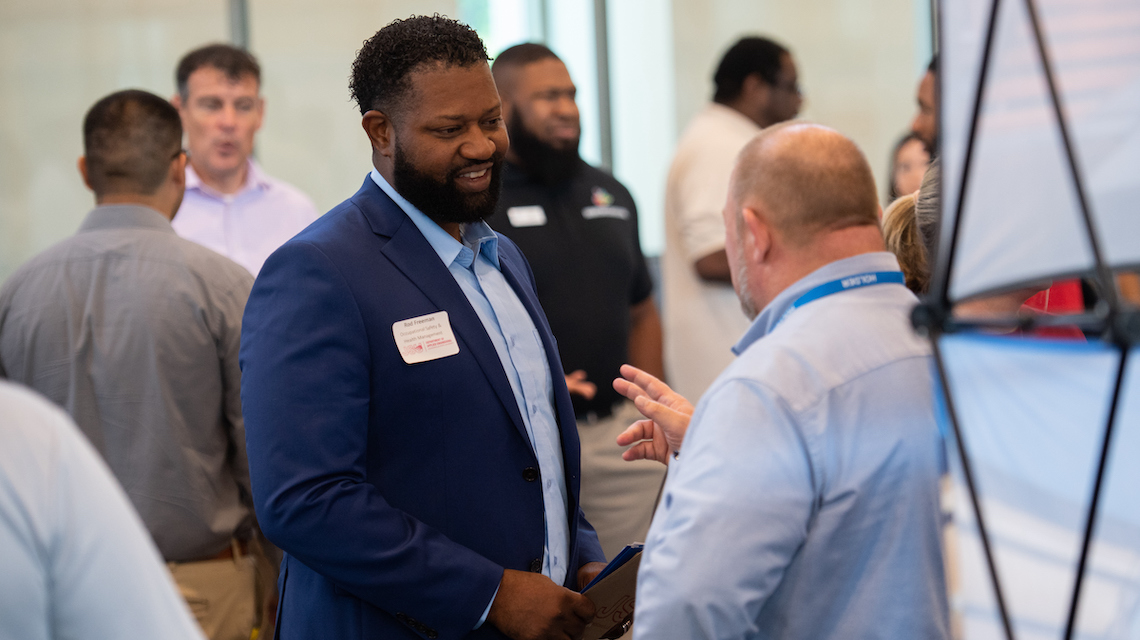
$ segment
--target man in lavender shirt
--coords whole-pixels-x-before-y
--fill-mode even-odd
[[[179,111],[186,134],[190,159],[186,171],[186,194],[173,226],[180,235],[229,257],[256,276],[265,260],[272,252],[319,216],[312,200],[295,187],[266,175],[251,157],[255,135],[261,126],[265,103],[260,94],[260,66],[249,52],[224,44],[213,44],[192,51],[182,58],[176,72],[178,92],[171,101]]]

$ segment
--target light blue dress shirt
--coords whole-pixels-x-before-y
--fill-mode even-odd
[[[99,455],[62,410],[23,388],[0,380],[0,638],[26,640],[157,638],[168,640],[206,640],[170,577],[156,546],[123,491]]]
[[[563,584],[568,573],[569,527],[567,516],[567,496],[559,428],[555,416],[551,371],[539,333],[525,308],[502,274],[497,253],[497,235],[484,221],[462,225],[462,244],[399,194],[374,168],[371,178],[407,214],[439,256],[457,282],[479,317],[494,346],[505,371],[538,461],[543,492],[546,536],[542,572],[557,584]]]
[[[821,284],[867,272],[898,271],[897,261],[890,253],[870,253],[830,263],[792,285],[766,306],[737,345],[738,358],[716,380],[697,405],[678,460],[674,461],[649,534],[638,580],[636,639],[765,638],[825,640],[831,638],[947,638],[949,631],[940,538],[939,488],[941,444],[934,417],[929,348],[910,328],[909,312],[917,300],[904,286],[891,283],[842,291],[807,303],[784,316],[801,295]]]

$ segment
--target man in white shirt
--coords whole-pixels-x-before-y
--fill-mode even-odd
[[[734,44],[723,57],[714,76],[716,89],[713,101],[694,117],[680,140],[668,177],[665,205],[667,246],[663,258],[665,360],[670,384],[685,397],[698,398],[718,374],[733,358],[729,348],[749,325],[732,288],[725,250],[725,232],[721,212],[727,195],[729,178],[737,154],[762,128],[796,117],[802,101],[795,64],[787,48],[766,38],[746,37]]]
[[[178,93],[170,100],[179,111],[186,133],[189,158],[185,199],[172,225],[180,235],[231,258],[256,276],[265,260],[272,252],[319,216],[313,202],[295,187],[266,175],[252,157],[255,135],[261,126],[264,113],[264,101],[259,94],[260,68],[255,58],[246,51],[225,44],[212,44],[190,52],[179,63],[176,74]]]

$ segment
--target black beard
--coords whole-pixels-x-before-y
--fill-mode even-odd
[[[557,185],[570,179],[580,171],[582,162],[579,155],[577,142],[568,149],[558,149],[541,140],[522,125],[521,118],[516,117],[507,125],[511,148],[519,159],[521,168],[529,175],[543,184],[550,186]]]
[[[443,183],[420,171],[409,161],[401,146],[397,141],[394,162],[394,189],[414,206],[439,225],[450,223],[471,223],[486,219],[494,213],[500,195],[502,157],[492,158],[491,183],[485,191],[477,193],[463,193],[454,185],[458,175],[467,171],[473,166],[484,163],[480,162],[451,170]]]

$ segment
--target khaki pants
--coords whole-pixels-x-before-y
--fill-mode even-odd
[[[240,554],[235,544],[233,558],[181,563],[169,562],[167,566],[187,603],[206,636],[212,640],[249,640],[257,620],[256,577],[253,557]]]
[[[617,405],[611,415],[595,422],[584,420],[578,421],[578,431],[581,444],[581,505],[586,517],[595,528],[607,559],[612,559],[627,545],[634,542],[644,542],[654,512],[656,499],[666,470],[665,466],[654,461],[643,460],[628,462],[620,458],[624,449],[616,444],[615,438],[631,424],[643,417],[630,401]]]

